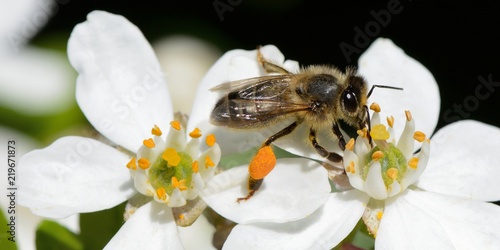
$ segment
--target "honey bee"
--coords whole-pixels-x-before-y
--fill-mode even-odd
[[[334,67],[314,65],[300,69],[298,73],[293,73],[265,59],[258,46],[257,51],[258,62],[269,75],[224,83],[214,87],[210,91],[221,91],[225,94],[218,100],[211,114],[210,121],[213,125],[239,129],[248,129],[263,128],[292,118],[293,122],[265,140],[260,149],[268,148],[272,152],[270,145],[278,139],[291,133],[302,123],[306,124],[309,128],[309,140],[312,146],[320,156],[332,162],[342,162],[342,156],[334,152],[330,152],[318,143],[316,136],[316,132],[322,129],[331,129],[332,133],[338,138],[338,144],[341,150],[345,149],[346,143],[339,122],[341,120],[348,125],[358,129],[369,128],[369,113],[367,105],[367,99],[375,87],[401,89],[396,87],[381,85],[373,85],[369,92],[366,82],[363,77],[359,76],[354,68],[348,67],[345,73]],[[238,202],[250,199],[260,187],[264,178],[272,169],[274,165],[269,167],[256,177],[252,175],[252,168],[261,168],[250,164],[249,171],[248,196],[236,199]],[[253,159],[262,153],[259,150]]]

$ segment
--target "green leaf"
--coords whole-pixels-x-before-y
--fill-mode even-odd
[[[36,239],[35,241],[37,249],[44,249],[42,250],[51,249],[61,249],[76,250],[83,249],[83,246],[79,239],[77,235],[70,231],[66,228],[53,221],[45,220],[40,223],[36,232]]]
[[[124,223],[123,215],[125,208],[126,203],[122,203],[122,204],[110,209],[91,213],[80,214],[80,228],[81,232],[80,235],[83,243],[86,249],[102,249],[118,231]]]
[[[0,210],[0,225],[2,225],[0,228],[0,245],[2,249],[9,250],[15,250],[17,249],[17,245],[15,241],[17,241],[17,234],[15,238],[12,238],[12,236],[9,231],[11,226],[7,225],[10,223],[5,216],[1,208]],[[17,224],[16,227],[18,226]]]

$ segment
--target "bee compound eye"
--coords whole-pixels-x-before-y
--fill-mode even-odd
[[[353,113],[357,111],[358,107],[358,103],[357,98],[355,93],[349,89],[347,89],[342,95],[342,99],[341,101],[345,110],[351,113]]]

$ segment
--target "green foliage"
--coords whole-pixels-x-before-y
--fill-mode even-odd
[[[80,215],[80,228],[81,232],[80,236],[82,241],[84,244],[84,249],[102,249],[118,231],[124,223],[123,216],[126,202],[113,208],[96,212],[83,214]]]
[[[0,245],[2,249],[7,250],[16,250],[18,245],[14,242],[7,240],[10,236],[9,232],[8,234],[8,230],[9,230],[7,226],[8,222],[6,217],[2,210],[1,208],[0,211],[0,225],[2,225],[0,228]],[[17,236],[16,239],[17,241]]]
[[[53,221],[45,220],[40,223],[40,224],[36,232],[36,248],[42,250],[52,250],[50,249],[59,250],[63,249],[74,250],[78,250],[83,249],[83,245],[78,236],[73,233],[64,227]]]

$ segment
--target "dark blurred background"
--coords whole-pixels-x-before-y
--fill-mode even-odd
[[[113,0],[97,1],[60,0],[56,12],[47,25],[33,40],[34,44],[48,36],[68,37],[73,27],[86,19],[86,15],[93,10],[104,10],[124,16],[139,27],[148,40],[152,41],[163,36],[173,34],[187,34],[208,41],[222,52],[235,48],[252,49],[261,44],[276,44],[287,58],[297,60],[302,64],[333,64],[342,68],[350,64],[356,64],[358,57],[368,46],[355,46],[356,29],[361,30],[372,42],[377,37],[390,38],[409,55],[419,61],[433,73],[439,85],[442,101],[439,128],[459,118],[474,119],[500,127],[500,117],[497,110],[500,104],[500,86],[493,87],[488,98],[479,101],[475,95],[476,87],[481,84],[480,77],[500,85],[499,41],[500,25],[499,5],[494,1],[413,1],[409,0],[367,1],[332,1],[328,2],[295,0],[287,1],[241,0],[175,1],[160,0],[128,1]],[[339,46],[343,43],[352,45],[362,51],[346,57]],[[454,105],[463,105],[467,102],[464,114],[453,111]],[[369,25],[371,35],[364,32]],[[452,113],[444,115],[447,110]]]

